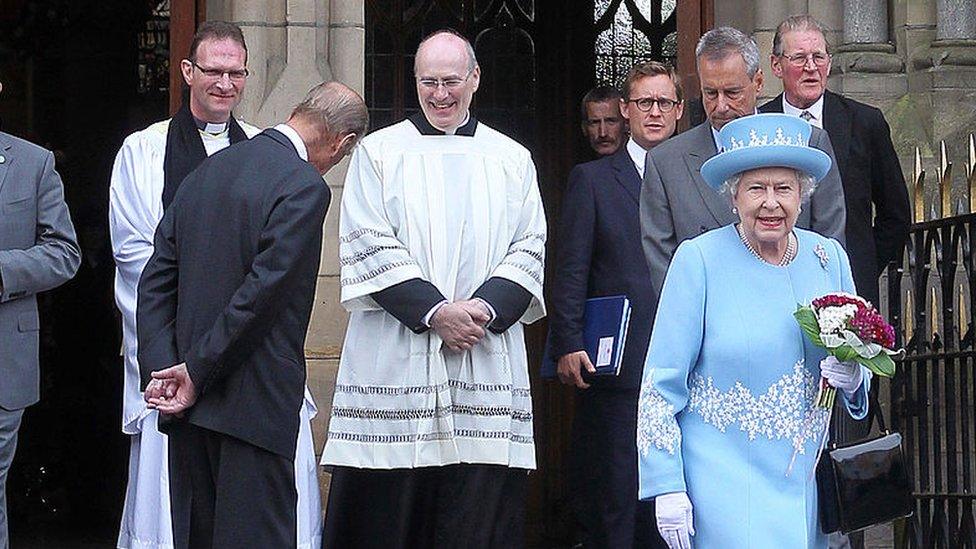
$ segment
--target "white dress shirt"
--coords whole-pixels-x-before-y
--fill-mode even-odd
[[[817,127],[823,130],[823,113],[824,99],[823,95],[807,109],[799,109],[788,102],[784,93],[783,100],[783,113],[800,117],[801,113],[805,111],[810,113],[813,117],[808,122],[812,125]]]
[[[281,123],[273,128],[285,135],[292,143],[296,149],[299,157],[306,162],[308,161],[308,152],[305,144],[295,129],[285,123]]]
[[[645,163],[647,151],[642,147],[631,137],[627,141],[626,146],[627,150],[641,178],[644,179]]]

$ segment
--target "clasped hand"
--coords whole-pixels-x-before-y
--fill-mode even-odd
[[[490,319],[490,315],[485,305],[477,299],[444,304],[435,312],[430,321],[430,325],[440,337],[448,348],[453,351],[468,351],[485,336],[485,328]]]
[[[197,397],[195,387],[190,377],[185,362],[159,371],[152,372],[152,378],[144,393],[144,398],[149,409],[157,409],[160,413],[180,416],[195,403]]]

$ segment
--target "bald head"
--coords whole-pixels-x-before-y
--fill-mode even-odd
[[[420,42],[415,57],[414,70],[416,75],[418,68],[418,63],[422,56],[427,55],[431,52],[435,52],[439,55],[449,52],[456,55],[463,52],[466,59],[465,62],[467,70],[471,71],[477,66],[477,62],[474,49],[469,41],[457,32],[450,29],[443,29],[431,33]]]
[[[431,34],[420,43],[415,59],[415,76],[417,83],[418,100],[426,118],[431,125],[442,131],[451,132],[461,125],[467,117],[472,99],[480,84],[480,71],[471,44],[465,38],[450,30],[442,30]]]
[[[359,94],[340,82],[332,81],[318,84],[309,91],[301,103],[296,106],[287,123],[299,133],[308,149],[310,162],[323,174],[349,153],[366,132],[368,124],[368,113],[365,103]]]

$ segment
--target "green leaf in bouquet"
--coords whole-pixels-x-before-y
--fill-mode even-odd
[[[866,366],[876,375],[884,377],[893,377],[895,373],[895,364],[891,357],[884,352],[869,359],[859,359],[859,362]]]
[[[805,306],[799,306],[795,312],[794,316],[803,332],[811,342],[813,344],[824,349],[825,346],[820,337],[819,326],[816,316],[812,308]]]
[[[829,352],[840,361],[847,362],[858,362],[863,363],[867,360],[860,356],[855,349],[848,345],[842,345],[832,349]]]

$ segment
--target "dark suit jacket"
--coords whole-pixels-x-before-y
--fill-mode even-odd
[[[582,331],[585,300],[590,297],[626,295],[632,304],[632,314],[619,377],[594,377],[593,387],[639,388],[657,299],[650,283],[648,268],[641,248],[639,215],[640,177],[624,145],[613,155],[576,166],[572,170],[563,200],[555,272],[551,286],[550,315],[550,346],[554,358],[583,349]]]
[[[81,256],[67,206],[64,201],[62,181],[54,168],[54,158],[51,152],[28,142],[0,132],[0,253],[0,377],[0,407],[9,410],[18,410],[36,402],[39,397],[39,376],[38,353],[39,325],[36,294],[56,287],[73,277],[79,266]]]
[[[681,242],[712,229],[737,222],[739,217],[731,212],[731,198],[715,191],[705,182],[700,173],[701,167],[706,160],[718,153],[709,123],[705,122],[663,142],[647,154],[640,202],[641,234],[651,279],[655,291],[660,292],[674,251]],[[834,161],[829,172],[817,186],[809,199],[804,203],[795,225],[844,242],[845,206],[839,171]],[[826,132],[814,127],[808,144],[834,157],[829,137]]]
[[[824,95],[823,121],[825,130],[831,138],[843,185],[847,212],[845,235],[856,286],[860,294],[877,305],[879,296],[878,279],[880,273],[890,261],[900,259],[911,222],[911,212],[908,192],[890,136],[890,129],[881,111],[873,107],[828,91]],[[783,112],[782,94],[760,108],[760,112]]]
[[[140,279],[137,309],[138,355],[143,388],[153,372],[185,361],[199,396],[196,404],[187,411],[183,419],[197,426],[227,434],[286,457],[294,459],[305,379],[304,343],[314,296],[322,236],[322,225],[331,193],[316,169],[299,158],[292,143],[279,131],[267,130],[250,140],[237,144],[208,158],[184,180],[155,234],[155,250]]]

